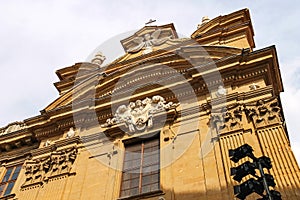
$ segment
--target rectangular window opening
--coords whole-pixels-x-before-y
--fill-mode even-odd
[[[121,186],[120,197],[124,197],[140,195],[147,193],[155,192],[160,190],[160,147],[159,138],[157,137],[132,143],[125,144],[125,153],[124,157],[122,177],[121,182]]]

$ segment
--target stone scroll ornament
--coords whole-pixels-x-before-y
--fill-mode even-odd
[[[158,30],[154,31],[151,35],[148,33],[141,37],[135,37],[133,40],[133,41],[136,45],[133,47],[127,50],[127,52],[131,53],[135,53],[141,50],[141,49],[145,49],[144,50],[143,54],[146,54],[152,52],[152,46],[156,46],[160,45],[164,43],[168,40],[171,39],[172,36],[162,37],[164,38],[159,38],[161,31],[159,28]]]
[[[134,102],[130,102],[129,105],[122,105],[118,107],[115,114],[113,118],[107,119],[106,123],[100,126],[104,127],[108,127],[120,123],[125,123],[126,127],[128,127],[130,133],[134,133],[136,130],[143,131],[146,127],[151,128],[153,125],[153,115],[156,113],[167,110],[177,107],[180,103],[166,102],[164,98],[158,95],[151,98],[146,98],[143,100],[138,100]]]

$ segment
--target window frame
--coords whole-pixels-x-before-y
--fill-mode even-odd
[[[161,188],[161,182],[160,177],[161,179],[160,164],[161,164],[160,157],[161,157],[160,148],[161,143],[160,140],[160,134],[156,132],[156,133],[149,134],[141,138],[136,138],[138,137],[128,139],[123,141],[124,145],[123,165],[121,173],[120,188],[119,199],[131,199],[136,197],[145,196],[153,196],[159,195],[163,193],[160,188]],[[126,168],[125,165],[126,162],[132,160],[126,160],[126,148],[130,153],[132,149],[137,148],[138,152],[140,155],[137,160],[141,163],[136,167],[138,168],[133,167],[132,170],[139,170],[138,176],[138,190],[137,194],[132,194],[133,190],[135,187],[130,185],[127,189],[123,188],[124,182],[129,180],[129,184],[132,184],[132,180],[137,178],[129,178],[124,180],[124,175],[127,171],[131,177],[130,171],[131,172],[130,168]],[[148,176],[152,177],[150,183],[143,185],[144,178]],[[159,157],[154,162],[146,163],[143,161],[148,157],[155,160],[155,157]],[[142,171],[149,167],[153,167],[154,170],[146,171]],[[146,152],[151,154],[145,154],[145,150],[150,148],[154,151]],[[151,188],[146,191],[142,190],[147,187]],[[126,189],[129,193],[130,194],[125,193]],[[153,156],[150,152],[154,152]],[[152,190],[151,187],[155,187]]]
[[[19,165],[7,166],[3,175],[1,179],[0,185],[0,197],[5,197],[10,195],[13,193],[11,193],[14,187],[19,175],[22,168],[22,166],[20,163]],[[3,187],[3,189],[1,189],[2,185]],[[8,173],[9,171],[9,175]]]

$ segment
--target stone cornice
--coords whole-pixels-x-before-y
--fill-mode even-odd
[[[239,55],[234,55],[223,58],[217,61],[211,63],[212,65],[216,65],[219,67],[215,69],[218,70],[224,70],[226,67],[228,71],[233,70],[231,66],[236,66],[236,67],[240,66],[240,69],[237,68],[237,70],[244,70],[245,66],[252,66],[255,62],[257,66],[261,61],[262,63],[262,59],[260,59],[256,61],[250,58],[255,58],[257,54],[266,52],[267,51],[273,48],[274,47],[270,47],[262,50],[257,51],[249,53],[243,53]],[[108,96],[113,93],[112,88],[114,87],[113,83],[114,84],[122,73],[121,72],[125,73],[127,68],[128,69],[137,66],[135,65],[131,66],[128,66],[120,71],[118,76],[115,75],[116,71],[112,74],[108,74],[107,78],[103,79],[97,87],[97,91],[103,91],[103,88],[105,88],[104,93],[101,95],[97,94],[96,98],[100,98]],[[72,95],[72,91],[64,95],[64,97],[61,97],[59,101],[62,102],[70,103],[71,101]],[[180,73],[187,74],[189,74],[188,66],[190,66],[185,62],[187,61],[181,61],[182,65],[177,64],[182,67],[182,69]],[[210,63],[209,63],[205,65],[199,65],[199,67],[202,71],[206,73],[205,68],[211,68]],[[163,65],[167,65],[172,66],[172,63],[174,63],[174,58],[169,58],[173,61],[172,62],[160,63],[156,65],[158,65],[162,64]],[[201,73],[192,75],[195,77],[204,75]],[[143,77],[144,76],[142,76],[138,78],[142,81]],[[278,77],[276,76],[270,76],[270,78],[274,77]],[[271,65],[273,61],[269,61]],[[268,57],[264,58],[268,60]],[[184,65],[186,69],[183,68]],[[148,67],[150,67],[151,63]],[[282,84],[278,84],[279,86]],[[279,80],[281,81],[280,77]],[[134,80],[131,81],[134,82]],[[111,90],[108,89],[111,88]],[[272,55],[275,56],[277,55]]]
[[[6,165],[4,166],[11,165],[22,164],[27,157],[30,157],[31,154],[30,153],[31,150],[38,148],[39,144],[40,143],[36,143],[29,146],[25,146],[21,148],[17,149],[12,150],[14,151],[5,152],[1,152],[1,157],[0,161],[1,165]]]
[[[124,62],[120,63],[123,67],[116,71],[115,70],[111,71],[109,69],[106,69],[106,72],[109,77],[105,78],[104,80],[100,80],[101,85],[101,89],[106,88],[113,87],[113,85],[122,74],[131,69],[138,66],[146,64],[151,66],[151,65],[156,63],[160,65],[167,65],[175,69],[180,71],[180,73],[184,73],[184,69],[180,69],[189,65],[186,60],[182,59],[179,55],[174,54],[170,51],[171,53],[164,55],[160,55],[156,53],[155,57],[150,57],[149,59],[141,58],[138,59],[139,62],[133,62],[133,64],[131,59],[130,62],[131,64]],[[208,54],[217,56],[217,58],[221,58],[221,54],[225,54],[223,56],[235,54],[239,53],[241,50],[234,48],[224,47],[220,47],[204,46],[200,48],[204,51],[203,56],[208,56]],[[49,111],[63,104],[70,104],[73,92],[72,90],[65,93],[52,103],[46,107],[44,111]],[[199,53],[199,50],[195,49],[193,50]],[[82,87],[81,84],[75,87]],[[190,48],[188,47],[184,47],[183,49]],[[97,73],[95,74],[92,76],[97,76]],[[181,67],[178,69],[175,68]],[[106,93],[109,94],[109,92]],[[192,48],[194,47],[189,47]],[[176,52],[179,53],[181,52]]]
[[[52,135],[62,134],[64,129],[65,131],[69,126],[74,126],[73,115],[69,115],[64,116],[62,115],[57,117],[57,119],[51,117],[52,120],[48,120],[43,123],[40,122],[40,125],[36,125],[32,124],[30,128],[35,134],[37,138],[43,137],[42,138],[51,136]],[[233,102],[241,101],[245,102],[250,101],[258,96],[267,94],[272,95],[273,89],[271,85],[266,87],[261,88],[252,91],[239,93],[231,93],[226,96],[226,100],[228,103]],[[101,107],[97,107],[97,110],[102,110],[97,115],[99,119],[91,119],[92,116],[82,116],[83,123],[87,123],[84,121],[93,121],[98,120],[103,123],[108,118],[112,117],[109,105],[106,109],[104,109],[105,105],[103,105],[100,101],[98,105],[102,105]],[[208,111],[209,111],[210,105],[211,100],[208,100],[207,103],[202,104],[200,111],[205,113],[200,115],[207,115]],[[200,88],[195,88],[194,92],[199,95],[203,95],[207,89],[204,87],[198,87]],[[175,96],[169,96],[165,98],[171,101],[176,99]],[[214,99],[215,104],[217,101],[224,102],[223,98]],[[230,79],[225,77],[226,81],[230,81]],[[191,112],[189,111],[185,111],[183,110],[179,112]],[[90,109],[94,109],[92,106]],[[62,113],[64,113],[62,108]],[[76,119],[79,120],[81,119]],[[9,136],[12,137],[14,136]]]
[[[0,138],[0,150],[2,153],[2,154],[6,152],[14,151],[18,149],[22,149],[23,147],[30,146],[36,143],[37,141],[37,140],[33,133],[31,131],[30,133],[28,129],[25,129],[18,131],[6,134],[7,135],[2,135]]]
[[[190,36],[196,39],[201,44],[205,44],[210,43],[217,40],[218,46],[220,41],[221,41],[225,38],[229,38],[234,36],[234,39],[238,37],[239,33],[246,35],[249,45],[251,49],[255,47],[254,38],[253,39],[254,33],[250,17],[249,9],[243,9],[227,15],[217,17],[211,20],[206,23],[199,25],[198,29]]]
[[[180,67],[179,70],[187,79],[193,87],[194,91],[197,95],[203,95],[208,93],[207,86],[211,88],[217,87],[220,83],[216,82],[207,82],[206,84],[202,78],[203,74],[208,73],[206,69],[210,69],[212,65],[218,66],[212,69],[219,70],[222,76],[224,85],[239,85],[246,81],[254,80],[260,77],[265,80],[268,89],[264,92],[269,92],[276,96],[283,90],[281,80],[276,54],[275,46],[271,46],[257,51],[251,52],[245,50],[240,54],[234,54],[215,61],[199,65],[195,68],[201,69],[200,72],[190,67],[186,61],[179,57],[177,57],[181,63],[174,62],[174,55],[167,56],[164,64],[169,64],[172,68],[172,64],[176,63],[176,67]],[[72,104],[67,104],[48,111],[42,111],[41,115],[23,121],[27,125],[27,129],[38,138],[47,137],[50,135],[62,134],[65,129],[74,125],[73,116]],[[110,108],[111,104],[110,95],[114,91],[110,91],[106,84],[106,80],[110,80],[108,83],[112,84],[110,79],[115,76],[117,78],[126,71],[124,69],[119,72],[115,72],[102,79],[97,87],[97,90],[101,91],[101,87],[105,86],[106,88],[107,96],[101,96],[94,99],[80,101],[79,109],[95,110],[99,115],[97,120],[103,121],[107,118],[111,117]],[[168,86],[165,87],[151,88],[151,93],[147,92],[138,93],[132,96],[132,99],[140,99],[148,97],[150,95],[156,95],[167,89]],[[250,90],[250,92],[238,94],[238,98],[250,98],[251,95],[254,98],[256,92]],[[69,98],[61,99],[60,101],[72,102],[72,92],[68,92],[64,96]],[[133,91],[140,86],[132,80],[132,84],[129,88]],[[175,97],[166,93],[165,99],[173,101]],[[160,64],[153,63],[149,65],[145,65],[146,69]],[[85,117],[91,121],[91,116],[82,116],[83,121],[88,121],[84,119]],[[139,78],[143,83],[143,75],[141,72]],[[81,82],[81,87],[85,88],[85,82]],[[103,111],[107,117],[102,116]],[[132,65],[127,70],[128,70],[136,65]],[[269,85],[272,89],[272,93],[270,91]],[[155,57],[151,59],[155,62]],[[124,92],[131,92],[129,91],[121,91]]]
[[[238,102],[250,102],[258,96],[269,95],[267,96],[272,96],[272,92],[273,90],[271,86],[261,88],[249,92],[245,92],[239,93],[238,92],[229,94],[226,97],[226,101],[228,105]],[[111,108],[107,108],[107,112],[103,111],[97,114],[98,119],[90,118],[94,116],[82,116],[82,118],[76,120],[84,120],[80,123],[87,125],[89,121],[94,121],[98,120],[100,124],[101,123],[104,123],[108,118],[112,117],[112,115],[110,109]],[[210,113],[210,104],[212,100],[208,100],[207,103],[201,104],[200,108],[200,116],[204,116]],[[109,130],[111,130],[109,135],[111,135],[116,136],[119,131],[116,131],[121,129],[122,129],[122,125],[121,123],[119,128],[119,126],[112,126],[115,127]],[[185,112],[185,115],[187,114],[186,112],[188,112],[188,114],[193,114],[193,110],[198,113],[199,109],[195,109],[191,108],[190,109],[189,111],[181,110],[179,114]],[[66,121],[66,124],[68,120],[69,122],[73,121],[73,116],[69,116],[69,118],[65,119],[60,118],[62,126]],[[214,103],[217,103],[219,100],[222,104],[225,100],[221,97],[219,98],[214,99]],[[43,138],[51,135],[51,133],[50,132],[43,134]],[[171,100],[175,99],[175,96],[169,96],[168,99]],[[197,91],[200,92],[201,94],[201,91]],[[93,109],[95,108],[90,108]],[[103,114],[106,113],[108,114]]]
[[[51,145],[44,147],[43,147],[30,151],[30,155],[33,157],[37,157],[41,155],[45,155],[52,152],[52,151],[63,148],[67,148],[69,145],[74,146],[76,146],[81,143],[80,137],[79,136],[75,136],[75,137],[61,139],[61,140],[54,141]]]
[[[282,89],[280,76],[276,76],[276,73],[280,73],[275,69],[278,68],[276,61],[276,52],[274,46],[252,52],[247,52],[237,55],[230,56],[226,59],[222,59],[218,61],[214,62],[221,71],[224,84],[240,84],[247,80],[251,80],[260,76],[264,78],[269,85],[265,88],[236,95],[236,98],[241,99],[254,98],[257,92],[262,91],[265,93],[270,93],[277,95]],[[69,127],[64,123],[75,124],[72,120],[72,105],[67,105],[51,111],[43,113],[44,117],[32,118],[39,124],[32,123],[30,127],[34,129],[38,136],[45,136],[61,132],[58,127]],[[100,112],[98,117],[100,121],[104,120],[107,118],[111,117],[110,108],[111,103],[110,100],[110,95],[93,100],[96,105],[91,107],[89,106],[84,109],[96,109],[96,111],[107,111],[105,115],[108,117],[104,117]],[[195,76],[190,81],[194,88],[195,93],[199,95],[207,93],[206,84],[213,88],[220,83],[205,83],[197,78],[202,76],[193,73],[190,75]],[[132,98],[137,99],[144,98],[151,94],[147,93],[148,94],[137,94]],[[152,94],[158,94],[163,88],[151,89]],[[164,97],[171,100],[175,98],[171,96]],[[83,105],[92,105],[94,104],[86,103],[82,102]],[[188,68],[183,74],[190,73]],[[203,68],[204,66],[198,66]],[[42,121],[38,119],[44,119]],[[53,124],[54,121],[57,124]],[[193,84],[194,81],[196,85]]]

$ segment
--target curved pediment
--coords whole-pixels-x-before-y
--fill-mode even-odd
[[[113,68],[108,64],[105,76],[100,75],[103,71],[102,67],[95,71],[95,65],[86,63],[80,65],[85,69],[79,69],[84,71],[84,80],[81,76],[71,78],[73,80],[67,79],[71,82],[72,86],[69,90],[64,93],[57,99],[44,109],[47,111],[53,110],[70,105],[73,103],[74,94],[82,100],[91,98],[100,99],[107,98],[113,93],[122,91],[125,88],[134,88],[144,84],[146,82],[153,82],[153,77],[155,78],[158,73],[165,76],[172,75],[171,72],[162,68],[163,65],[167,65],[171,67],[170,69],[174,69],[180,73],[184,73],[185,70],[191,67],[191,64],[199,64],[210,61],[215,61],[227,57],[240,54],[242,50],[237,48],[228,47],[208,46],[190,45],[192,46],[183,46],[173,51],[166,51],[160,54],[154,52],[149,57],[145,56],[136,57],[135,59],[130,59],[116,63],[112,63]],[[129,78],[124,79],[116,85],[119,80],[125,73]],[[73,73],[73,68],[66,68],[71,70],[69,74]],[[77,84],[73,88],[75,81]],[[134,72],[130,70],[134,68]],[[94,94],[90,94],[92,90]]]

